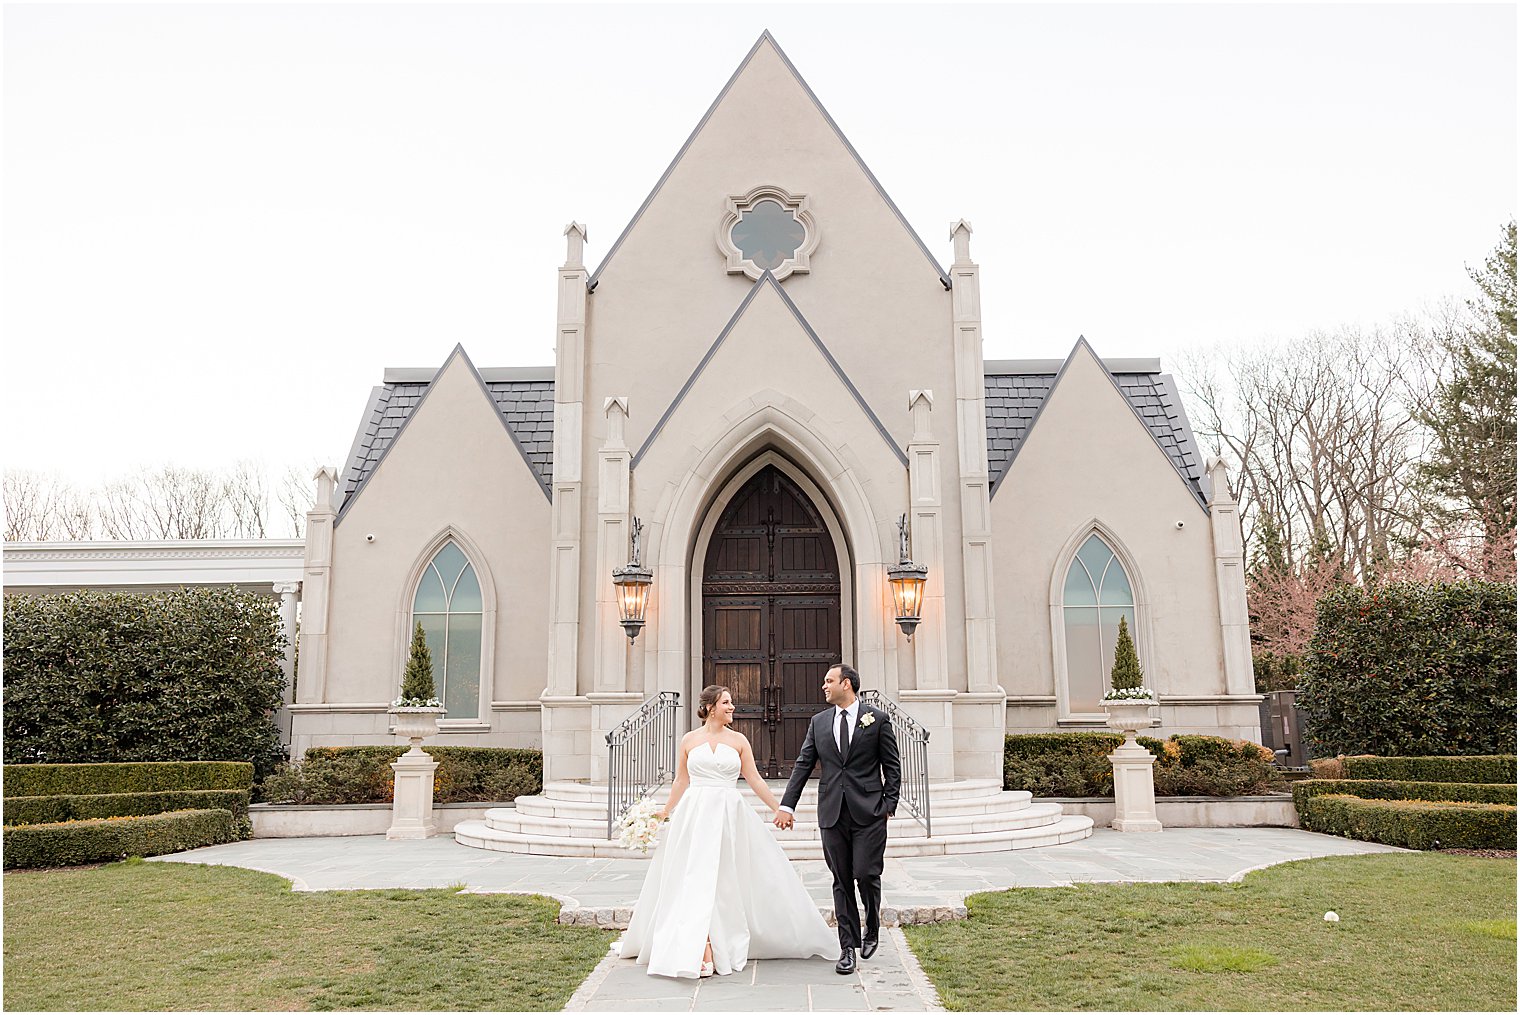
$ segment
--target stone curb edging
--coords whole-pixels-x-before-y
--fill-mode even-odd
[[[881,907],[881,924],[884,928],[963,920],[967,918],[967,908],[963,905],[951,906],[935,906]],[[581,907],[566,904],[561,908],[557,922],[561,925],[594,926],[605,929],[626,930],[632,915],[632,907]],[[830,926],[835,926],[833,910],[820,908],[819,912]]]

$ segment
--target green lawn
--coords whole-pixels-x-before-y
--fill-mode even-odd
[[[130,862],[87,869],[4,874],[4,1007],[8,1010],[350,1010],[559,1010],[608,949],[611,932],[555,924],[558,902],[541,897],[460,894],[452,890],[292,893],[282,878],[234,868]]]
[[[1113,885],[1023,889],[972,896],[967,921],[904,928],[913,949],[950,1010],[1514,1010],[1516,1005],[1516,861],[1430,853],[1369,855],[1301,861],[1253,873],[1232,885]],[[1323,921],[1326,910],[1339,914],[1338,925]]]

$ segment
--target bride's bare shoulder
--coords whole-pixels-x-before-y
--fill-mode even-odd
[[[730,744],[741,751],[750,747],[750,743],[746,736],[740,732],[731,728],[725,732]]]

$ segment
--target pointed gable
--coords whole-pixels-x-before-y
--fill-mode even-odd
[[[652,216],[682,216],[684,209],[679,196],[682,191],[706,197],[712,193],[737,194],[749,191],[758,180],[815,190],[820,177],[799,178],[798,172],[818,163],[826,174],[840,172],[825,156],[834,154],[851,167],[859,185],[869,187],[898,228],[900,242],[916,247],[929,269],[947,290],[951,285],[949,277],[769,32],[762,33],[587,282],[593,291],[618,259],[649,255],[640,244],[643,223]],[[711,247],[712,215],[686,215],[693,236]],[[727,162],[742,166],[741,174],[721,173],[706,172]]]
[[[470,373],[491,404],[524,462],[548,498],[552,483],[553,375],[549,368],[518,368],[477,370],[461,345],[457,345],[437,372],[424,369],[388,369],[384,383],[372,390],[368,408],[352,445],[339,484],[339,522],[346,513],[439,381],[455,362]]]
[[[1066,360],[987,361],[984,365],[984,391],[991,492],[995,495],[1058,384],[1080,354],[1096,363],[1185,483],[1194,499],[1206,510],[1207,494],[1204,464],[1184,410],[1174,377],[1161,372],[1159,360],[1129,359],[1101,361],[1086,340],[1081,337]]]

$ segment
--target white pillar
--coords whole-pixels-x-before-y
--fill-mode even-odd
[[[962,219],[950,226],[955,258],[950,269],[956,391],[956,411],[962,576],[964,589],[966,690],[953,701],[955,736],[955,772],[958,778],[1001,779],[1006,713],[1006,695],[999,681],[995,627],[995,605],[985,412],[984,372],[978,266],[969,256],[971,225]]]
[[[300,582],[277,582],[272,584],[272,591],[280,597],[280,611],[281,631],[286,641],[281,667],[284,678],[284,687],[281,706],[276,712],[276,722],[283,742],[288,748],[292,741],[292,717],[289,707],[295,700],[297,631],[297,595],[300,589]]]
[[[324,703],[327,659],[327,636],[334,528],[336,513],[333,501],[337,480],[335,470],[324,465],[315,475],[317,490],[314,506],[306,515],[305,556],[301,586],[302,598],[302,623],[300,633],[300,672],[296,678],[297,701],[304,704]]]
[[[554,472],[551,499],[551,556],[549,580],[550,639],[546,687],[541,697],[541,727],[545,781],[588,778],[590,772],[589,712],[580,685],[578,651],[579,636],[582,478],[581,439],[583,413],[588,274],[584,264],[585,226],[574,222],[566,227],[567,258],[557,273],[558,301],[556,336],[554,447]]]
[[[1211,487],[1208,502],[1215,561],[1216,581],[1223,650],[1225,692],[1232,695],[1249,695],[1255,693],[1246,592],[1243,539],[1238,505],[1230,493],[1227,468],[1221,458],[1213,457],[1205,464]]]

